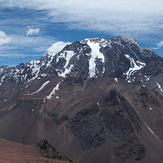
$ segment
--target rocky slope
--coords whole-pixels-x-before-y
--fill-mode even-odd
[[[160,94],[145,87],[135,86],[122,80],[113,78],[88,79],[75,76],[71,76],[64,79],[60,77],[52,77],[48,76],[45,81],[39,80],[33,82],[27,87],[22,90],[16,95],[7,101],[2,110],[0,116],[0,128],[1,130],[0,137],[13,141],[28,144],[32,144],[38,142],[40,139],[45,138],[63,155],[68,157],[75,162],[80,163],[98,162],[101,161],[104,163],[109,161],[116,162],[154,162],[154,159],[161,163],[163,158],[162,159],[163,144],[162,146],[163,137],[162,133],[163,113],[163,102],[162,97]],[[41,91],[37,91],[46,81],[50,81]]]
[[[162,131],[163,117],[163,100],[162,96],[163,80],[163,59],[150,50],[139,47],[135,40],[124,37],[118,37],[110,39],[104,39],[100,38],[92,39],[85,39],[67,46],[60,52],[56,54],[48,54],[44,56],[37,61],[31,61],[26,64],[21,64],[13,68],[7,67],[1,67],[0,104],[0,137],[8,140],[26,144],[36,144],[42,139],[46,139],[63,155],[68,157],[76,163],[88,163],[92,162],[97,163],[101,162],[104,163],[122,163],[120,162],[133,163],[137,162],[144,163],[154,163],[152,162],[162,163],[163,157],[163,135]]]

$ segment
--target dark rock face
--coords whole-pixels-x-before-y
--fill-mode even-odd
[[[118,94],[114,88],[108,92],[106,96],[101,99],[100,102],[94,105],[88,109],[84,109],[78,112],[75,116],[71,121],[72,130],[74,134],[77,138],[83,149],[86,150],[90,149],[91,147],[95,148],[103,144],[108,139],[112,141],[114,145],[114,149],[113,150],[114,154],[124,161],[130,158],[134,158],[136,160],[140,160],[145,157],[146,151],[142,143],[140,142],[135,134],[135,129],[138,133],[141,129],[140,124],[140,120],[138,116],[130,104],[128,104],[124,98]]]
[[[71,73],[74,74],[81,76],[87,76],[85,77],[89,76],[89,70],[88,72],[89,65],[88,61],[89,57],[87,55],[83,54],[81,55],[80,55],[78,60],[76,59],[77,60],[72,63],[75,63],[74,67],[72,68]]]
[[[138,116],[130,104],[121,96],[114,89],[109,92],[109,93],[104,99],[100,101],[100,105],[103,109],[101,110],[103,110],[101,114],[102,119],[105,129],[106,135],[115,143],[114,152],[115,155],[120,157],[123,161],[132,157],[136,160],[140,160],[144,158],[146,152],[144,147],[143,145],[138,139],[135,134],[134,129],[138,132],[141,130],[140,124],[140,120]],[[112,107],[115,109],[110,109],[110,107]]]
[[[100,119],[101,118],[95,118],[97,119],[82,120],[78,122],[78,124],[72,124],[72,130],[74,134],[77,138],[81,145],[84,150],[90,149],[92,147],[96,148],[97,147],[103,144],[106,140],[106,138],[104,134],[104,130],[102,122]],[[72,122],[74,123],[74,121]]]
[[[75,116],[71,121],[72,130],[74,134],[77,138],[81,145],[84,150],[90,149],[92,147],[97,147],[104,143],[106,141],[106,137],[104,133],[103,123],[102,122],[100,118],[101,117],[96,117],[99,112],[99,109],[97,105],[95,105],[91,107],[92,108],[82,110],[78,112]]]
[[[144,69],[144,71],[145,75],[149,76],[153,75],[154,76],[160,75],[158,74],[162,73],[163,65],[163,58],[161,58],[157,56],[158,57],[152,57],[147,61],[147,65]],[[154,58],[154,62],[153,60]]]
[[[136,160],[140,160],[144,158],[146,152],[144,147],[142,143],[138,140],[134,132],[134,130],[128,118],[129,117],[125,117],[124,111],[120,110],[118,111],[113,112],[115,113],[108,112],[104,112],[102,116],[103,117],[103,121],[105,125],[105,129],[107,133],[107,135],[115,144],[113,151],[115,155],[120,157],[123,161],[132,157]]]
[[[119,121],[120,126],[122,124],[127,124],[126,120],[127,122],[129,119],[131,124],[132,123],[135,129],[136,129],[138,133],[140,129],[140,120],[134,109],[132,107],[126,100],[124,97],[119,94],[115,88],[113,88],[100,102],[101,106],[104,108],[103,115],[105,116],[107,116],[107,113],[109,117],[108,118],[106,117],[106,119],[113,119],[111,118],[112,116],[114,120],[117,117],[121,118],[120,119],[120,121],[122,120],[122,122],[120,122]],[[116,111],[112,114],[108,112],[108,108],[114,108],[113,111]],[[126,112],[128,116],[127,120],[126,118],[124,119],[120,117],[123,115],[125,115]],[[115,110],[115,106],[116,108],[118,110]]]
[[[57,160],[61,160],[69,162],[73,162],[71,160],[64,156],[63,156],[58,152],[56,150],[46,139],[42,140],[37,144],[37,146],[44,157]]]
[[[144,147],[139,141],[135,140],[134,136],[132,139],[128,139],[125,141],[120,142],[119,144],[115,146],[114,151],[113,151],[116,156],[120,157],[120,160],[121,158],[124,162],[127,158],[128,159],[132,157],[136,160],[138,161],[143,159],[145,156],[145,154],[146,152]]]

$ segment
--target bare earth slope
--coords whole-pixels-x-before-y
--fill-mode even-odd
[[[53,163],[67,163],[64,161],[54,160],[42,157],[41,154],[38,149],[34,146],[28,145],[24,145],[17,143],[12,142],[4,140],[5,139],[0,139],[0,162],[3,163],[48,163],[46,162]]]
[[[162,95],[145,87],[137,86],[115,78],[110,78],[88,79],[76,76],[70,76],[65,79],[58,77],[53,77],[49,76],[41,80],[36,80],[16,94],[4,101],[4,106],[0,113],[0,134],[1,138],[5,138],[11,141],[27,144],[37,144],[41,139],[45,138],[63,155],[68,157],[76,163],[109,163],[107,162],[116,163],[137,163],[135,162],[144,163],[162,163],[163,157],[162,150],[163,152],[163,136],[162,132],[163,116],[163,102]],[[38,91],[46,82],[48,85],[40,91]],[[9,92],[6,91],[6,97]]]

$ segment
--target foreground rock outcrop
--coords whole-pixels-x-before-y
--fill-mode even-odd
[[[63,156],[58,152],[56,150],[46,139],[42,140],[37,144],[37,146],[39,149],[41,153],[44,157],[56,160],[60,160],[65,161],[72,163],[72,160],[68,159],[67,157]]]
[[[48,163],[69,163],[65,161],[55,160],[48,158],[43,157],[40,152],[35,146],[29,145],[24,145],[17,143],[12,142],[4,140],[5,139],[0,139],[0,162],[3,163]]]

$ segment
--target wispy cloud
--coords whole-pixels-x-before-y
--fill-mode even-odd
[[[32,35],[37,35],[40,31],[40,29],[39,28],[35,28],[32,26],[28,26],[28,31],[26,33],[27,36]]]
[[[26,54],[14,53],[3,53],[5,54],[1,53],[0,52],[0,57],[13,58],[22,58],[28,56]]]
[[[158,35],[161,29],[161,25],[163,21],[163,9],[162,11],[163,1],[161,0],[150,1],[148,0],[125,0],[121,1],[115,0],[116,1],[108,0],[75,0],[63,0],[61,4],[59,0],[52,1],[54,0],[37,0],[33,1],[25,0],[21,1],[17,0],[7,1],[3,0],[0,4],[1,6],[10,7],[26,8],[36,10],[43,10],[47,14],[50,21],[57,22],[62,22],[66,23],[67,27],[73,29],[79,29],[99,31],[106,32],[110,34],[117,35],[126,35],[137,38],[141,35],[148,37],[149,33],[152,34]]]
[[[0,32],[0,45],[4,45],[10,42],[11,42],[11,38],[7,36],[5,32],[1,31]]]
[[[157,47],[152,47],[151,49],[157,50],[163,47],[163,41],[161,41],[157,43],[156,46]]]
[[[60,41],[55,43],[54,44],[46,50],[49,52],[51,52],[56,53],[61,51],[66,45],[71,44],[70,42],[64,42]]]
[[[107,36],[108,35],[114,36],[123,35],[134,38],[138,41],[150,42],[151,43],[157,42],[163,38],[163,10],[162,8],[163,4],[162,0],[149,1],[149,0],[101,0],[62,0],[62,4],[60,0],[22,0],[24,1],[16,0],[0,0],[0,20],[1,24],[0,31],[0,53],[7,56],[12,53],[12,57],[20,55],[41,55],[47,51],[57,52],[61,50],[64,45],[68,43],[64,42],[59,42],[55,35],[56,31],[51,29],[55,29],[58,24],[63,24],[62,28],[68,30],[72,29],[90,31],[103,33]],[[155,48],[158,49],[162,47],[162,42],[159,42]],[[57,28],[58,36],[63,34],[61,30]],[[27,32],[26,26],[30,26]],[[68,40],[65,35],[61,38],[65,38]]]
[[[57,41],[56,40],[55,38],[47,37],[34,37],[19,35],[9,35],[8,37],[10,38],[10,42],[4,46],[0,46],[0,56],[7,57],[27,56],[32,56],[37,55],[42,56],[44,52],[45,54],[46,52],[46,50],[49,46],[50,45]]]

